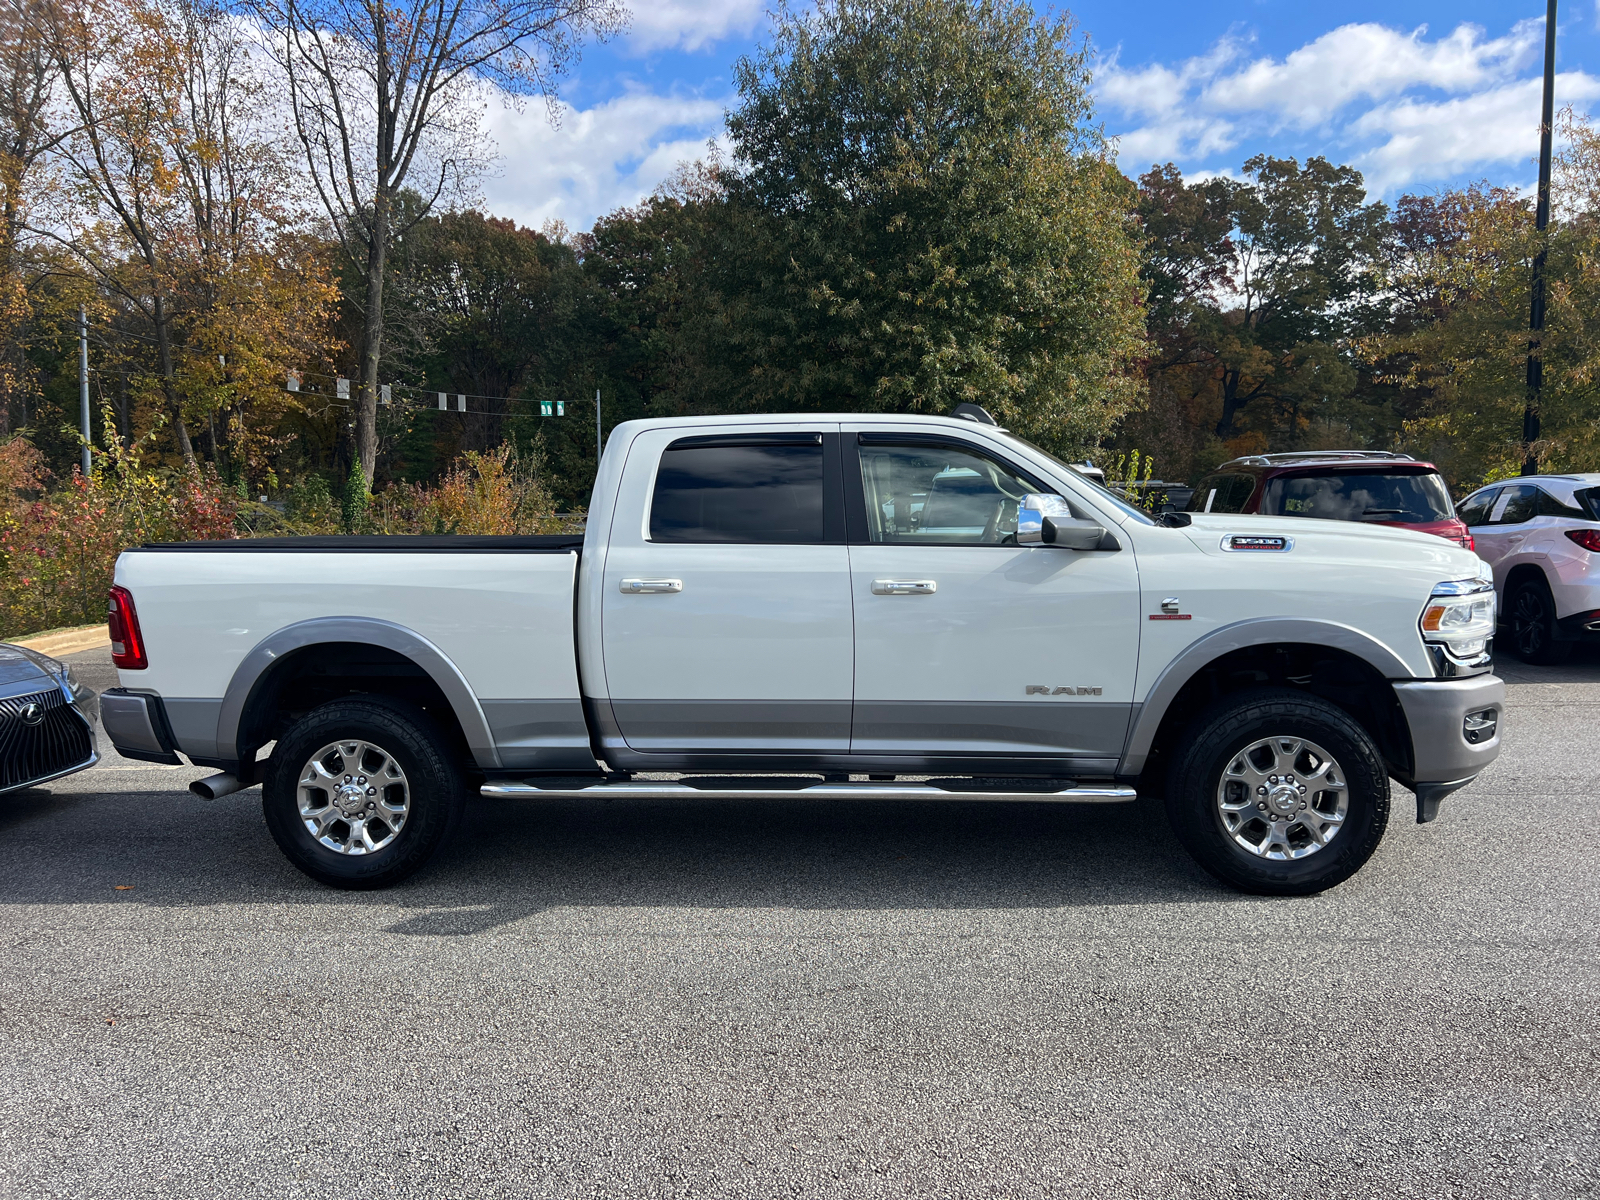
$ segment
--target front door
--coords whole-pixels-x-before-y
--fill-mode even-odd
[[[607,554],[602,607],[604,676],[614,722],[628,750],[666,755],[840,753],[848,750],[852,683],[852,621],[848,551],[844,541],[837,426],[697,437],[666,428],[641,435],[631,447],[622,485],[647,513],[642,529],[612,528]]]
[[[1015,543],[1018,502],[1026,493],[1056,491],[995,451],[962,440],[858,431],[846,426],[843,450],[858,456],[860,501],[865,510],[865,533],[852,529],[851,571],[856,627],[855,703],[851,747],[853,754],[1042,759],[1063,769],[1110,769],[1122,752],[1130,718],[1140,627],[1135,555],[1124,537],[1120,549],[1083,552]]]

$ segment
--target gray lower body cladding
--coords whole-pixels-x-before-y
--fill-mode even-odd
[[[1115,771],[1133,709],[1129,704],[1040,700],[1035,702],[873,701],[591,701],[590,708],[607,765],[621,770],[804,771],[900,774],[940,773],[986,775],[1110,777]]]
[[[1406,785],[1458,783],[1470,780],[1498,758],[1506,688],[1501,679],[1489,674],[1461,679],[1395,681],[1393,686],[1410,730],[1413,756],[1411,778],[1402,780]],[[1474,742],[1468,740],[1467,717],[1479,714],[1493,714],[1493,733]]]

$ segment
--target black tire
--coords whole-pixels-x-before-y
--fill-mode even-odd
[[[278,740],[268,765],[263,788],[263,812],[269,830],[287,858],[306,875],[331,887],[355,890],[389,887],[419,870],[451,836],[459,824],[465,805],[466,783],[444,733],[423,711],[411,705],[385,696],[333,701],[303,716]],[[302,816],[300,780],[319,750],[343,742],[369,744],[375,753],[348,761],[364,762],[392,781],[387,785],[376,775],[364,792],[404,810],[396,828],[360,813],[352,821],[335,814],[320,841]],[[386,844],[375,844],[372,832],[356,838],[369,821]],[[304,791],[314,818],[318,788]],[[340,802],[340,793],[324,789],[330,809]],[[378,755],[388,755],[393,765],[383,763]]]
[[[1381,755],[1366,731],[1343,710],[1314,696],[1293,690],[1264,688],[1227,697],[1192,723],[1174,748],[1166,792],[1166,808],[1177,837],[1199,864],[1217,879],[1249,893],[1286,896],[1312,895],[1345,881],[1370,858],[1386,829],[1390,805],[1389,781]],[[1257,803],[1249,783],[1237,777],[1245,750],[1260,742],[1282,740],[1280,747],[1262,748],[1260,755],[1276,754],[1299,738],[1321,747],[1343,773],[1342,789],[1317,790],[1314,757],[1279,759],[1299,763],[1300,775],[1271,776],[1286,781]],[[1313,850],[1311,829],[1326,830],[1332,823],[1314,811],[1321,805],[1335,811],[1341,796],[1346,804],[1342,823]],[[1295,839],[1281,844],[1282,857],[1270,857],[1241,845],[1240,837],[1274,851],[1273,837]],[[1246,793],[1265,817],[1247,808],[1224,815],[1219,794],[1229,795],[1229,804],[1243,804]],[[1278,818],[1262,807],[1268,800],[1301,810]],[[1243,769],[1265,770],[1257,760]],[[1238,822],[1237,834],[1227,826],[1230,819]],[[1303,799],[1294,804],[1295,789]]]
[[[1572,655],[1573,643],[1557,639],[1557,626],[1555,605],[1547,584],[1541,578],[1524,580],[1508,596],[1506,619],[1509,626],[1511,650],[1524,662],[1541,665],[1560,665]]]

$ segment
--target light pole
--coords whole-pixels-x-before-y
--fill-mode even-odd
[[[80,305],[79,330],[79,351],[80,417],[83,443],[81,453],[81,462],[83,475],[86,481],[91,473],[89,381],[88,376],[87,329],[86,307]]]
[[[1546,243],[1543,235],[1549,223],[1557,0],[1548,0],[1547,7],[1536,228],[1539,234],[1539,244],[1532,270],[1530,310],[1530,337],[1526,371],[1527,396],[1523,421],[1524,462],[1521,473],[1527,475],[1537,474],[1538,467],[1535,445],[1540,433],[1540,409],[1542,382],[1541,336],[1544,325],[1546,301],[1545,290]]]

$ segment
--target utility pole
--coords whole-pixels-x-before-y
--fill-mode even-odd
[[[1544,234],[1549,224],[1557,0],[1548,0],[1545,34],[1545,50],[1536,228],[1539,234],[1539,244],[1532,270],[1530,310],[1530,337],[1526,371],[1527,394],[1523,423],[1524,460],[1521,475],[1537,474],[1538,466],[1535,444],[1540,434],[1540,409],[1542,385],[1541,333],[1544,327],[1546,302],[1545,271],[1547,252]]]
[[[81,456],[83,477],[87,480],[91,471],[91,441],[86,307],[80,305],[79,332],[79,370],[81,430],[83,442]]]
[[[597,457],[597,475],[602,451],[601,404],[601,392],[597,386],[595,399],[596,419]]]

